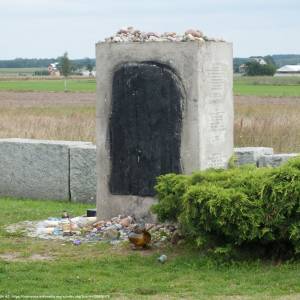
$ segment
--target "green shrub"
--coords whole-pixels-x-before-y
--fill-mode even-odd
[[[152,209],[158,216],[159,220],[167,220],[176,222],[182,210],[182,197],[186,190],[189,184],[190,180],[188,176],[172,174],[169,174],[158,177],[158,182],[155,188],[157,192],[160,196],[160,200],[158,205],[154,205]]]
[[[196,173],[191,176],[170,174],[159,177],[156,189],[159,202],[153,208],[160,221],[175,221],[180,224],[182,230],[188,239],[203,247],[221,249],[236,247],[241,248],[247,246],[267,249],[274,254],[281,251],[285,252],[290,251],[294,254],[300,252],[300,158],[295,158],[279,168],[258,168],[249,166],[224,170],[208,170]]]

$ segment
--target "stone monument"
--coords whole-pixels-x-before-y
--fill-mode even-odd
[[[151,217],[148,209],[155,201],[154,187],[157,176],[168,173],[180,173],[189,174],[195,171],[210,168],[225,168],[233,152],[233,107],[232,84],[232,45],[226,42],[208,39],[199,31],[189,31],[183,36],[178,36],[174,33],[159,35],[152,33],[145,34],[129,28],[121,30],[117,35],[96,44],[97,76],[97,213],[99,218],[107,218],[121,214],[147,219]]]

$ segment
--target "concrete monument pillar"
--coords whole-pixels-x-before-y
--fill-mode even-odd
[[[101,42],[96,45],[97,73],[97,208],[98,218],[107,218],[120,214],[133,215],[139,218],[149,218],[149,207],[155,202],[154,195],[155,178],[159,175],[171,172],[189,174],[195,171],[210,168],[225,168],[233,152],[233,107],[232,84],[232,45],[225,42],[173,41],[153,42],[133,42],[113,43]]]

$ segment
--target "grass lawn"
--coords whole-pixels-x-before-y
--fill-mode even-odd
[[[64,80],[59,79],[57,80],[14,80],[16,81],[10,80],[4,80],[0,81],[0,91],[43,91],[60,92],[64,91]],[[73,92],[95,92],[96,88],[96,83],[95,79],[68,79],[67,82],[68,91]]]
[[[0,68],[0,79],[2,75],[3,76],[31,76],[37,71],[47,71],[47,68]]]
[[[234,94],[237,95],[247,96],[247,95],[251,96],[274,97],[300,97],[300,77],[296,76],[292,77],[281,77],[259,76],[248,77],[246,76],[239,76],[234,78]]]
[[[236,82],[234,85],[234,94],[237,95],[241,95],[245,96],[252,95],[250,96],[269,97],[300,97],[300,85],[262,85],[244,84]]]
[[[113,299],[178,299],[300,299],[300,275],[298,262],[275,265],[270,262],[253,262],[219,263],[183,246],[171,249],[157,250],[150,250],[138,252],[132,251],[128,245],[118,246],[112,246],[100,243],[96,244],[75,246],[60,241],[47,241],[28,238],[20,234],[7,234],[2,226],[24,220],[42,219],[51,216],[59,216],[63,210],[67,209],[70,213],[77,215],[82,214],[88,205],[65,203],[60,202],[0,199],[0,257],[9,254],[18,255],[18,259],[7,261],[0,258],[0,300],[2,295],[35,296],[50,295],[54,296],[83,295],[106,295]],[[166,253],[170,259],[163,265],[159,264],[156,260],[160,253]],[[32,258],[34,254],[52,258],[52,260],[39,261]]]
[[[300,97],[300,78],[296,77],[286,77],[282,78],[276,77],[234,77],[234,94],[239,95],[245,95],[271,97]],[[0,91],[46,91],[59,92],[64,91],[64,80],[59,79],[57,80],[54,79],[50,80],[45,79],[43,80],[0,80]],[[73,92],[96,92],[96,83],[95,79],[68,79],[68,91]]]

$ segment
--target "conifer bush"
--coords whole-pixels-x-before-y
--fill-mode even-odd
[[[178,222],[186,237],[198,246],[219,249],[223,247],[230,249],[248,247],[260,249],[264,249],[269,253],[283,254],[290,253],[294,255],[300,252],[300,158],[296,157],[280,167],[274,168],[257,168],[253,166],[238,167],[225,170],[208,170],[195,173],[191,175],[181,175],[169,174],[160,176],[156,187],[158,203],[152,207],[160,221],[167,221]]]

